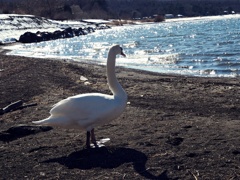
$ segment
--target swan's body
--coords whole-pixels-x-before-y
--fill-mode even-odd
[[[54,106],[50,111],[51,115],[47,118],[39,121],[35,121],[32,123],[46,125],[63,127],[64,128],[68,128],[83,129],[87,131],[87,140],[86,144],[89,148],[90,144],[90,135],[92,140],[95,145],[96,143],[94,132],[94,127],[107,123],[121,115],[124,110],[126,106],[127,100],[127,95],[119,83],[116,78],[115,71],[115,65],[116,55],[119,54],[124,55],[121,48],[117,45],[112,47],[109,51],[107,62],[107,76],[109,87],[113,94],[114,95],[110,95],[98,93],[92,93],[82,94],[70,97],[66,99],[62,100],[56,104]]]
[[[42,124],[56,126],[67,128],[83,129],[89,131],[98,125],[104,124],[118,117],[122,113],[125,108],[126,103],[119,99],[112,96],[99,93],[90,93],[88,94],[83,94],[70,97],[66,99],[62,100],[56,104],[54,106],[50,111],[51,116],[46,119],[40,121],[36,121],[33,123]]]

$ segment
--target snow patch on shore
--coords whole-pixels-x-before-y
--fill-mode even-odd
[[[98,24],[102,23],[106,23],[108,21],[102,20],[95,20],[93,21],[89,20],[84,20],[84,22],[80,21],[58,21],[45,18],[41,17],[37,17],[33,15],[29,15],[9,14],[0,14],[0,44],[4,44],[11,43],[19,39],[20,35],[21,35],[28,31],[29,32],[35,33],[38,31],[44,31],[53,32],[57,30],[64,29],[68,27],[72,27],[72,28],[76,27],[78,28],[82,27],[83,28],[87,26],[92,26],[88,24],[91,23]]]

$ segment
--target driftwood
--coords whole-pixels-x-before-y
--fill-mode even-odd
[[[20,100],[15,102],[14,102],[3,108],[4,113],[10,112],[11,111],[21,106],[22,106],[23,102]]]
[[[37,104],[38,103],[24,104],[23,106],[23,102],[22,100],[18,100],[18,101],[12,103],[5,107],[1,109],[0,110],[0,115],[4,114],[5,113],[6,113],[20,109],[27,108],[27,107],[36,106]]]

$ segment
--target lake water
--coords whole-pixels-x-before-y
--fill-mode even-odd
[[[156,24],[135,25],[131,26],[115,27],[111,29],[103,30],[84,36],[45,42],[29,44],[17,45],[10,54],[35,57],[50,57],[69,58],[76,61],[103,64],[105,64],[108,50],[113,44],[120,44],[123,48],[127,58],[120,57],[117,61],[117,65],[132,68],[163,73],[169,73],[196,76],[207,76],[214,77],[219,76],[234,77],[239,76],[240,72],[240,15],[233,15],[231,16],[222,16],[188,20],[172,21]]]

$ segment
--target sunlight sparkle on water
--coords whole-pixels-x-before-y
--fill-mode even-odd
[[[186,20],[178,21],[172,21],[156,24],[150,24],[130,26],[115,27],[111,29],[103,30],[84,36],[76,37],[69,39],[65,39],[17,46],[10,54],[31,56],[34,57],[60,57],[69,58],[77,61],[92,62],[102,64],[106,63],[107,54],[110,47],[115,44],[120,44],[123,48],[127,58],[118,57],[117,65],[133,68],[164,73],[170,73],[199,76],[238,76],[240,72],[240,64],[239,60],[240,54],[240,16],[232,16],[232,18],[227,17],[215,18],[216,17],[204,18],[193,21]]]

